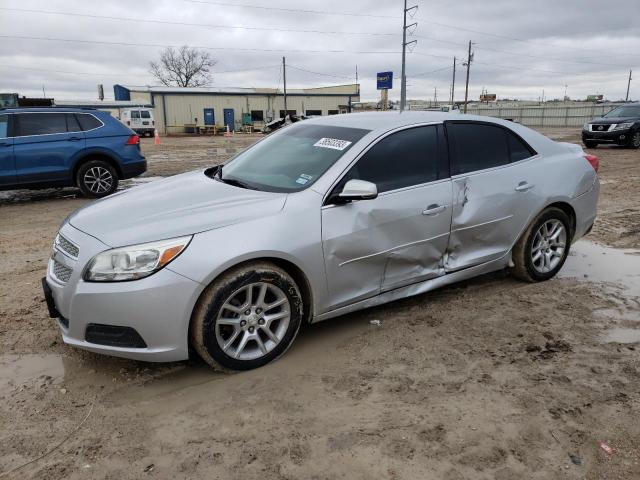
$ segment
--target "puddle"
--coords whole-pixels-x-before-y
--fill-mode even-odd
[[[614,343],[629,344],[636,343],[640,342],[640,330],[636,329],[615,328],[607,331],[606,335],[603,336],[603,341],[606,343]]]
[[[51,354],[45,355],[22,355],[9,354],[0,356],[0,390],[4,390],[8,387],[21,385],[32,381],[40,377],[45,375],[52,378],[52,383],[60,383],[64,375],[65,371],[63,362],[60,356]]]
[[[631,249],[619,249],[603,246],[586,240],[582,240],[571,246],[570,254],[558,276],[566,278],[576,278],[587,281],[614,284],[621,287],[624,293],[633,296],[640,296],[640,251]]]

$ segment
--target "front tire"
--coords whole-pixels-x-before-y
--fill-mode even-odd
[[[286,271],[269,262],[258,262],[236,268],[220,277],[205,289],[193,313],[190,328],[190,342],[201,358],[212,367],[221,370],[248,370],[262,366],[274,360],[287,350],[296,337],[303,319],[303,301],[298,287],[293,279]]]
[[[76,176],[76,184],[80,189],[84,196],[90,198],[102,198],[116,191],[118,186],[118,176],[114,167],[110,164],[102,160],[91,160],[81,165]]]
[[[639,149],[640,147],[640,130],[634,131],[629,142],[629,146],[630,148]]]
[[[515,245],[512,253],[514,265],[511,270],[513,275],[522,280],[530,282],[538,282],[548,280],[555,276],[562,267],[569,253],[571,241],[571,222],[566,213],[558,208],[552,207],[543,211],[530,225]]]
[[[586,140],[583,142],[586,148],[588,148],[592,149],[597,148],[598,144],[599,143],[592,141]]]

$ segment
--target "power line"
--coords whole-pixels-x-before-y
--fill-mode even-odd
[[[331,54],[342,53],[369,54],[396,54],[401,53],[398,51],[380,51],[358,50],[325,50],[276,48],[275,49],[253,48],[222,47],[199,46],[193,45],[192,47],[197,49],[208,50],[243,51],[270,52],[278,52]],[[149,44],[126,42],[114,42],[93,40],[44,37],[9,35],[0,34],[0,38],[8,38],[24,40],[50,41],[72,43],[95,44],[117,46],[149,47],[156,48],[180,48],[180,45],[157,44]]]
[[[312,10],[289,8],[265,6],[261,5],[243,4],[238,4],[215,1],[197,0],[183,0],[188,2],[193,3],[232,7],[256,9],[296,13],[315,14],[320,15],[343,16],[379,18],[392,19],[402,18],[397,16],[356,13],[344,12],[332,12],[328,11]]]
[[[456,25],[452,25],[419,18],[421,20],[427,23],[438,26],[476,34],[488,36],[501,39],[505,39],[529,44],[549,47],[554,48],[560,48],[570,50],[575,50],[592,53],[594,52],[606,52],[607,55],[611,55],[612,51],[602,50],[595,50],[577,47],[569,47],[551,43],[541,42],[534,40],[523,39],[515,37],[466,28]],[[638,53],[629,53],[630,56]]]
[[[123,74],[119,74],[102,72],[83,72],[64,70],[47,69],[26,67],[12,65],[0,64],[0,68],[14,69],[38,71],[50,73],[58,73],[78,75],[85,75],[102,77],[106,76],[123,77]],[[255,68],[220,71],[214,71],[210,73],[215,76],[221,74],[245,72],[261,70],[278,67],[280,65],[267,65],[269,66],[253,67]],[[132,75],[128,74],[125,76],[129,77],[150,78],[151,75],[135,74]]]
[[[333,35],[354,35],[377,36],[397,36],[393,33],[375,32],[332,31],[320,30],[308,30],[279,27],[238,26],[183,22],[163,20],[101,15],[76,13],[16,8],[0,7],[0,10],[16,12],[66,16],[131,22],[183,26],[191,26],[209,28],[234,29],[264,31],[272,31],[298,33],[330,34]]]
[[[323,76],[332,77],[351,80],[353,77],[348,76],[331,74],[319,72],[308,70],[289,64],[287,64],[288,69],[289,68],[293,68],[293,69],[308,73]]]

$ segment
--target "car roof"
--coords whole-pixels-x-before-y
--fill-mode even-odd
[[[97,109],[87,108],[61,107],[19,107],[17,108],[0,108],[0,112],[5,113],[48,113],[52,112],[67,113],[72,113],[85,112],[96,113]]]
[[[529,128],[517,123],[499,118],[466,114],[457,112],[417,111],[390,111],[378,112],[363,112],[325,116],[304,120],[305,124],[311,123],[321,125],[367,129],[377,135],[399,128],[416,124],[433,122],[438,123],[446,121],[463,121],[486,122],[501,125],[518,134],[537,151],[547,151],[555,145],[553,141],[541,134]]]

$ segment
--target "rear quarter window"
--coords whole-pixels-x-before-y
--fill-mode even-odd
[[[94,116],[90,114],[77,114],[77,118],[83,131],[92,130],[98,128],[102,126],[102,122]]]
[[[8,137],[8,126],[9,116],[7,115],[0,115],[0,138],[4,138]]]

